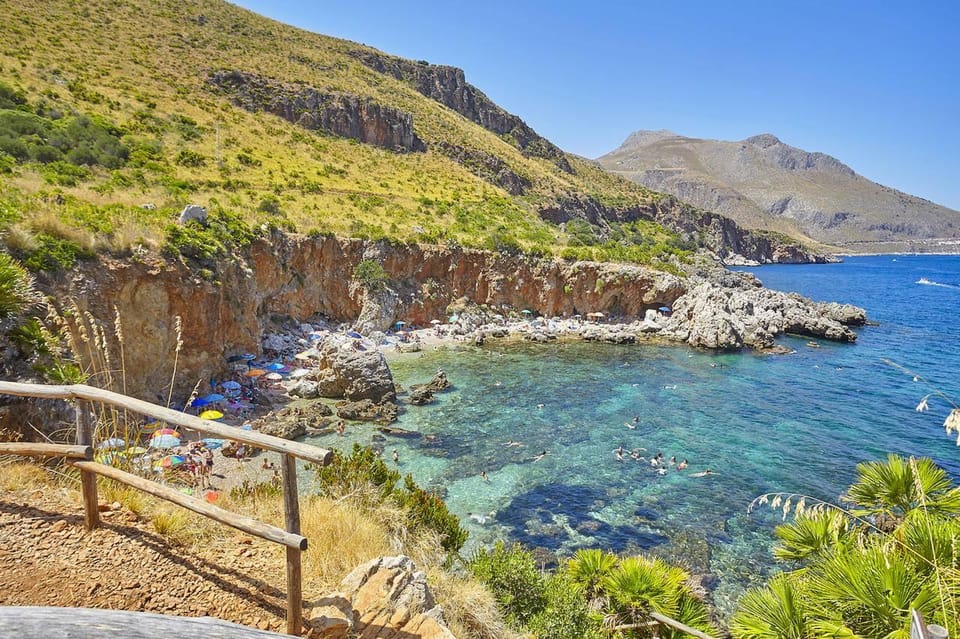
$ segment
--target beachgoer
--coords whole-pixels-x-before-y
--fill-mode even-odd
[[[537,455],[533,458],[533,462],[535,463],[539,461],[548,454],[548,451],[544,450],[539,454]]]
[[[480,476],[484,482],[489,482],[489,479],[485,471],[483,470],[481,470]]]
[[[395,463],[399,463],[399,455],[397,449],[393,449],[392,452],[393,460]]]
[[[619,449],[615,451],[617,461],[622,462],[623,458],[622,449]]]
[[[539,409],[543,409],[544,408],[544,404],[543,403],[539,403],[535,406]]]
[[[669,463],[672,466],[676,466],[677,463],[676,458],[675,456],[671,456]]]
[[[513,440],[508,440],[510,441],[504,443],[505,448],[506,447],[522,447],[523,445],[521,442]]]
[[[467,514],[470,519],[477,522],[478,524],[483,525],[487,522],[486,516],[478,514],[470,513],[468,512]]]
[[[695,477],[701,477],[714,474],[709,468],[704,471],[695,473],[694,473],[690,476]]]
[[[264,457],[261,465],[261,469],[265,470],[269,470],[271,466],[271,465],[266,457]]]
[[[657,472],[659,473],[657,474],[662,476],[667,474],[667,469],[665,468],[659,468]]]
[[[343,420],[339,420],[336,427],[336,431],[338,435],[343,436],[345,431],[345,425]]]
[[[687,459],[683,459],[676,467],[677,470],[680,471],[684,470],[688,465]]]

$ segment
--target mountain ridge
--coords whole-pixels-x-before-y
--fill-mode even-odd
[[[597,159],[604,168],[648,187],[670,193],[691,204],[727,215],[749,228],[770,229],[853,251],[939,250],[949,249],[960,235],[960,212],[870,181],[838,159],[822,152],[810,152],[787,144],[771,133],[762,133],[735,142],[685,137],[667,131],[639,131],[630,134],[618,148]]]

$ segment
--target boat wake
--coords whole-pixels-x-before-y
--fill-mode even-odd
[[[926,278],[922,277],[916,282],[918,284],[945,288],[956,289],[960,289],[960,285],[955,285],[942,283],[930,280]]]

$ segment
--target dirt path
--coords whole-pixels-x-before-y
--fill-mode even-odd
[[[129,511],[102,512],[103,528],[87,533],[83,527],[83,515],[75,494],[56,487],[24,493],[0,492],[0,606],[34,605],[124,609],[183,616],[211,616],[266,630],[284,631],[285,583],[282,562],[268,544],[239,534],[230,534],[197,553],[172,545]]]

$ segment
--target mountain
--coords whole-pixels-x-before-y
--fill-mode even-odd
[[[564,152],[467,82],[461,69],[395,57],[359,44],[292,28],[219,0],[110,0],[72,1],[0,0],[0,180],[0,235],[8,249],[36,271],[65,265],[70,258],[106,250],[121,255],[152,248],[204,257],[219,249],[211,239],[189,237],[170,227],[186,204],[202,205],[219,218],[226,232],[239,233],[237,223],[310,234],[447,245],[582,259],[613,259],[667,266],[697,247],[762,261],[807,261],[814,256],[784,235],[746,232],[728,219],[695,208],[603,171],[594,163]]]
[[[870,181],[832,156],[791,147],[768,133],[735,142],[689,138],[667,131],[638,131],[630,135],[619,148],[597,159],[605,169],[655,190],[669,193],[695,206],[729,216],[747,228],[775,230],[799,238],[807,238],[851,252],[912,250],[955,251],[960,237],[960,212]]]

